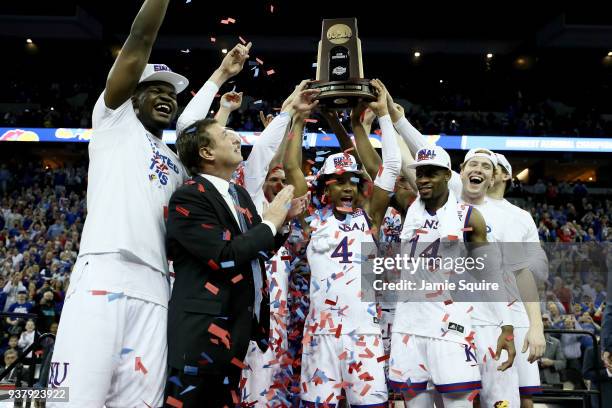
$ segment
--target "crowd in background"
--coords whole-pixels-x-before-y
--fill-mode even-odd
[[[8,364],[21,354],[39,333],[56,332],[71,271],[79,251],[80,236],[86,214],[85,198],[87,177],[86,166],[45,169],[40,163],[28,162],[9,167],[0,163],[0,308],[2,312],[23,313],[25,318],[5,318],[1,320],[0,350]],[[612,231],[608,223],[612,214],[612,201],[609,197],[592,195],[581,181],[571,184],[539,180],[529,188],[534,194],[525,194],[523,186],[517,183],[509,196],[533,216],[549,258],[551,277],[543,286],[545,297],[542,302],[544,324],[551,328],[586,330],[598,336],[601,327],[606,295],[605,289],[606,277],[612,269]],[[549,349],[540,363],[543,382],[552,385],[579,388],[584,387],[581,371],[585,353],[593,344],[589,335],[547,335]]]

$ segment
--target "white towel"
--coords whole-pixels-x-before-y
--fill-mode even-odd
[[[457,237],[453,239],[462,240],[463,224],[459,217],[457,209],[457,200],[453,192],[450,189],[448,199],[444,206],[437,210],[438,222],[438,228],[440,231],[441,241],[454,240],[448,236]],[[421,199],[419,195],[408,209],[400,237],[402,241],[409,240],[413,237],[417,229],[422,228],[425,220],[423,216],[425,208],[425,204]]]

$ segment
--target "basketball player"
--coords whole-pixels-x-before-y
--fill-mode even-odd
[[[487,200],[494,206],[500,208],[500,213],[506,214],[512,214],[513,235],[517,241],[523,243],[522,247],[527,257],[529,270],[538,281],[545,281],[548,276],[548,261],[545,253],[541,246],[535,222],[528,212],[512,204],[503,198],[512,179],[512,167],[504,155],[498,153],[494,153],[497,158],[498,166],[495,175],[495,183],[487,191]],[[534,364],[529,362],[527,354],[519,354],[515,360],[515,365],[518,376],[519,389],[522,408],[531,408],[533,404],[532,395],[541,391],[538,367]],[[525,308],[522,302],[515,302],[510,307],[513,319],[517,344],[521,345],[521,339],[525,338],[531,324]],[[511,287],[514,298],[519,297],[515,290],[516,282]],[[516,281],[514,276],[509,274],[508,279],[512,282]]]
[[[313,202],[324,204],[304,224],[305,234],[311,234],[306,253],[311,271],[310,294],[310,308],[305,327],[302,360],[302,402],[306,407],[324,404],[335,405],[344,389],[348,403],[353,407],[386,407],[388,398],[384,370],[384,354],[376,304],[361,302],[361,259],[362,243],[374,243],[373,231],[379,228],[401,166],[401,160],[397,146],[395,133],[388,115],[384,87],[378,79],[371,82],[379,98],[369,107],[378,115],[382,130],[383,150],[383,167],[377,176],[372,189],[368,188],[353,156],[347,152],[330,155],[325,161],[316,181],[318,197],[313,197]],[[293,138],[288,143],[286,170],[289,183],[296,186],[297,195],[306,194],[307,185],[301,169],[301,139]]]
[[[169,0],[146,0],[135,19],[128,37],[108,76],[105,89],[93,109],[93,132],[89,148],[90,159],[87,197],[88,215],[84,228],[78,260],[73,270],[52,359],[49,380],[50,387],[70,387],[70,401],[60,407],[114,407],[161,406],[165,379],[167,348],[167,306],[169,297],[168,266],[166,259],[164,213],[170,196],[186,179],[187,173],[172,150],[161,141],[163,130],[171,124],[177,112],[176,95],[188,86],[187,78],[172,72],[166,65],[146,64],[166,11]],[[240,72],[242,65],[228,58],[212,78],[222,81]],[[212,103],[214,93],[202,97]]]
[[[481,388],[479,371],[472,351],[473,335],[471,328],[471,307],[467,303],[453,302],[447,293],[431,291],[432,293],[417,293],[414,298],[397,304],[391,339],[390,383],[395,390],[402,393],[409,407],[420,407],[433,406],[432,394],[426,391],[430,382],[441,395],[446,407],[471,407],[473,398],[470,393]],[[422,149],[415,155],[416,181],[420,196],[409,208],[402,230],[402,252],[411,254],[411,258],[458,257],[458,248],[452,241],[478,243],[483,244],[470,250],[473,258],[484,257],[491,248],[486,242],[486,226],[480,213],[469,205],[461,204],[447,186],[451,176],[450,157],[442,148],[435,146]],[[420,279],[427,282],[441,282],[447,271],[437,267],[432,269],[420,268],[415,272]],[[511,339],[512,327],[505,322],[502,327],[504,331],[499,337],[495,358],[498,359],[502,349],[513,350]],[[512,365],[512,354],[504,365]],[[496,265],[488,265],[488,271],[494,270]]]

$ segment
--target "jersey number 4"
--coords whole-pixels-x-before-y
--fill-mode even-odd
[[[333,258],[339,257],[343,259],[338,262],[341,263],[352,263],[352,262],[349,258],[354,254],[348,250],[348,237],[344,237],[340,243],[332,253],[331,256]]]

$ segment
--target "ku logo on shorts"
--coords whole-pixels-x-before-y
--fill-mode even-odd
[[[62,383],[63,383],[67,376],[69,365],[70,363],[66,362],[62,363],[58,362],[51,362],[50,370],[49,375],[49,386],[53,388],[60,387]]]

